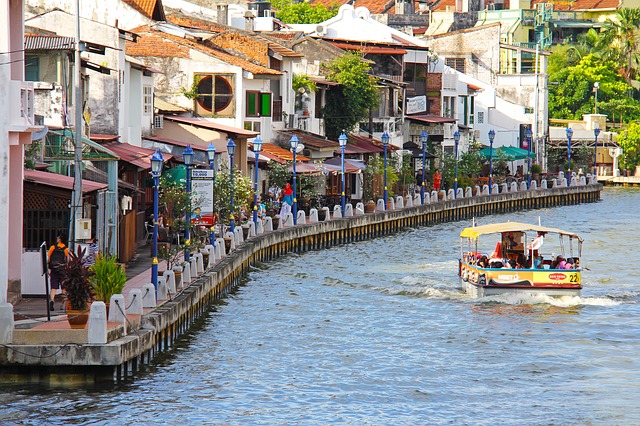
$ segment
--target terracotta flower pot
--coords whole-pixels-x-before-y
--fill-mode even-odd
[[[85,329],[89,319],[90,305],[84,310],[74,310],[70,309],[70,304],[68,301],[66,307],[67,320],[69,324],[72,329]]]

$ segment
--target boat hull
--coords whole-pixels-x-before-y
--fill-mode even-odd
[[[579,296],[582,288],[580,281],[580,270],[519,269],[491,268],[481,268],[460,262],[460,281],[463,290],[472,297],[484,297],[503,294],[544,295],[552,297],[573,296]]]

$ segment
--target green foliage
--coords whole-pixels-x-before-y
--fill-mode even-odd
[[[300,89],[305,89],[313,93],[317,91],[317,87],[315,83],[311,79],[308,75],[304,74],[293,74],[292,81],[292,88],[296,93]]]
[[[377,107],[379,98],[375,79],[368,74],[371,68],[369,63],[365,62],[357,53],[348,52],[323,65],[323,69],[328,80],[338,82],[340,85],[329,90],[326,95],[326,103],[322,113],[325,119],[325,131],[328,138],[335,139],[344,131],[348,132],[358,123],[367,117],[371,108]]]
[[[598,112],[607,115],[613,120],[628,121],[640,118],[640,103],[626,95],[632,89],[615,70],[615,64],[609,61],[602,61],[592,54],[590,54],[580,60],[579,64],[561,69],[550,76],[549,81],[557,83],[549,86],[549,112],[550,118],[572,119],[582,119],[582,115],[594,112],[595,97],[593,91],[594,82],[599,82],[600,87],[598,91]]]
[[[102,302],[109,303],[111,296],[115,294],[121,294],[125,286],[127,278],[124,269],[115,256],[104,256],[98,255],[95,260],[95,264],[90,267],[94,274],[90,278],[95,295],[95,299]]]
[[[88,266],[84,265],[83,260],[86,250],[78,245],[76,253],[69,249],[69,258],[62,273],[61,287],[66,293],[67,300],[72,310],[86,310],[89,303],[93,300],[94,294],[92,285],[89,280],[93,273]]]
[[[621,74],[629,84],[637,75],[637,70],[640,60],[640,9],[621,8],[616,10],[616,15],[614,19],[609,18],[604,24],[599,42],[599,46],[602,52],[602,58],[613,62],[617,64]]]
[[[538,174],[542,172],[542,168],[540,164],[535,163],[531,165],[531,173],[534,174]]]
[[[27,169],[35,169],[36,163],[40,157],[40,153],[42,149],[42,145],[41,141],[34,141],[30,144],[25,146],[25,152],[24,167]]]
[[[618,144],[624,150],[621,160],[622,167],[626,170],[634,170],[636,166],[640,165],[640,124],[636,123],[631,123],[618,137]]]
[[[276,10],[276,15],[279,20],[288,24],[314,24],[323,22],[337,15],[339,5],[337,2],[328,7],[322,4],[313,4],[305,2],[299,2],[292,0],[272,0],[272,8]]]
[[[230,207],[231,185],[231,180],[228,163],[222,163],[220,170],[216,175],[214,186],[215,196],[215,208],[222,223],[228,223],[230,219]],[[242,175],[241,171],[234,167],[234,177],[233,181],[234,191],[234,213],[236,217],[241,207],[245,207],[248,212],[250,203],[253,199],[253,186],[250,178]]]
[[[181,87],[180,89],[180,93],[186,97],[191,100],[195,100],[199,95],[199,88],[198,88],[200,80],[200,76],[195,76],[193,81],[190,87],[189,88]]]
[[[363,197],[364,201],[374,201],[383,197],[384,189],[384,159],[382,155],[373,155],[368,158],[366,162],[366,167],[363,171]],[[394,155],[388,154],[387,159],[387,185],[389,194],[392,195],[395,184],[400,180],[397,171],[398,159]]]

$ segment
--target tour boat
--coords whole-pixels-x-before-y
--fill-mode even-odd
[[[461,233],[461,254],[458,271],[464,291],[474,297],[481,297],[511,293],[517,293],[529,295],[566,296],[579,296],[582,288],[580,260],[583,240],[578,234],[558,229],[516,222],[505,222],[464,228]]]

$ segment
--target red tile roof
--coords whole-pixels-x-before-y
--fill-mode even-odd
[[[25,169],[24,172],[24,181],[69,190],[74,190],[74,178],[69,176],[62,175],[55,173]],[[82,191],[84,194],[107,188],[109,184],[107,184],[82,179]]]
[[[221,131],[231,135],[243,136],[248,137],[253,137],[258,136],[259,132],[252,131],[221,124],[203,119],[193,117],[171,116],[165,116],[164,120],[174,121],[180,123],[187,124],[212,130]]]
[[[190,145],[193,150],[199,151],[206,152],[208,147],[208,142],[197,143],[189,142],[158,136],[144,136],[143,139],[151,141],[183,147],[185,148]],[[214,143],[216,149],[216,153],[218,154],[227,152],[226,147],[226,142],[223,143],[225,144]],[[162,156],[166,155],[164,152]]]
[[[248,72],[257,75],[282,75],[280,71],[270,69],[264,66],[258,65],[233,55],[221,51],[210,46],[177,36],[154,30],[148,27],[140,27],[135,30],[140,36],[137,43],[127,42],[126,47],[126,55],[137,56],[174,57],[189,58],[190,54],[189,49],[194,49],[223,61],[229,64],[237,66]]]
[[[366,55],[367,54],[377,54],[392,55],[394,54],[403,55],[407,53],[405,49],[398,47],[379,47],[374,45],[364,44],[352,44],[344,42],[329,41],[332,45],[338,48],[348,50],[353,50],[361,52]]]
[[[270,143],[264,143],[260,155],[264,155],[277,162],[283,164],[287,162],[293,160],[293,154],[290,150],[286,149],[274,144]],[[308,161],[311,159],[297,153],[296,157],[297,161]]]
[[[102,144],[102,146],[116,153],[120,158],[120,160],[134,165],[143,169],[150,169],[151,165],[151,158],[155,151],[154,149],[145,148],[132,145],[127,143],[112,142]],[[171,159],[174,155],[166,153],[163,153],[163,157],[165,162]]]
[[[165,19],[164,14],[164,10],[162,5],[161,0],[122,0],[127,4],[148,18],[158,20],[160,21]]]

